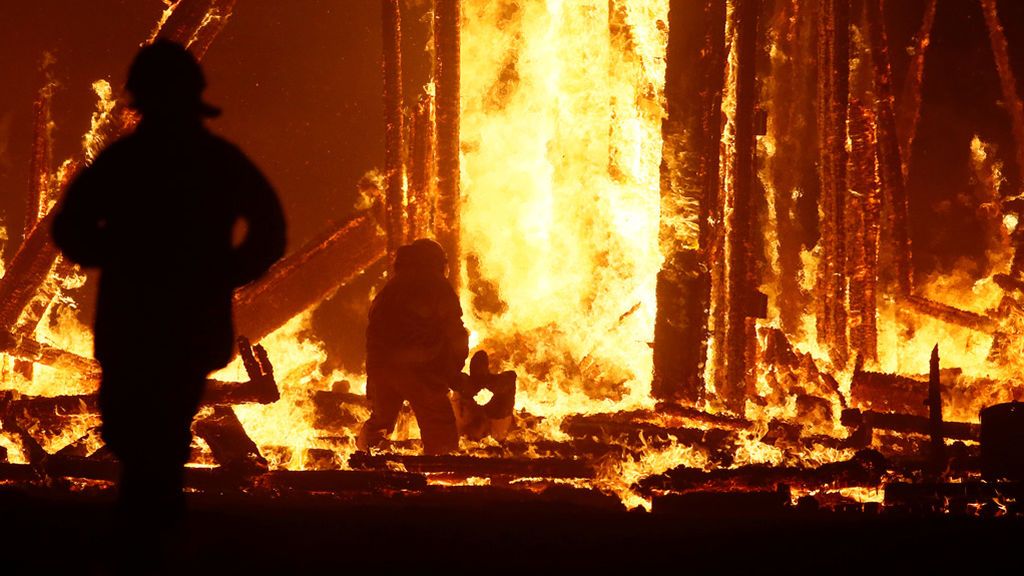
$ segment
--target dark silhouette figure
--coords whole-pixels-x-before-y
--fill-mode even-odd
[[[462,312],[458,297],[446,277],[446,256],[441,246],[432,240],[420,239],[399,249],[396,254],[393,276],[375,298],[371,306],[367,331],[367,395],[372,405],[372,414],[361,430],[357,443],[359,448],[365,450],[379,445],[391,434],[404,401],[408,401],[413,409],[420,429],[425,453],[443,454],[457,449],[458,436],[454,414],[447,391],[459,385],[468,351],[468,334],[462,322]]]
[[[164,40],[142,48],[131,66],[126,85],[142,118],[134,132],[107,147],[68,187],[53,224],[53,239],[68,260],[101,270],[95,325],[95,353],[103,372],[99,396],[103,439],[122,464],[119,494],[122,528],[129,531],[161,530],[183,514],[183,466],[190,455],[190,425],[203,394],[206,374],[227,364],[233,353],[232,290],[257,278],[284,253],[285,225],[278,199],[266,179],[237,147],[207,131],[202,118],[220,114],[200,99],[206,83],[197,61],[184,47]]]

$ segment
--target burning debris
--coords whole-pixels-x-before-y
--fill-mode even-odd
[[[625,506],[688,511],[824,506],[982,513],[989,501],[1013,503],[1021,473],[1015,442],[1024,383],[1014,367],[1024,320],[1024,279],[1013,236],[1000,227],[1016,208],[991,184],[986,196],[1001,249],[990,273],[959,292],[914,284],[906,186],[921,106],[924,64],[938,3],[927,1],[902,90],[895,90],[882,0],[701,0],[607,0],[565,3],[436,0],[432,8],[431,83],[418,95],[402,94],[402,66],[420,54],[402,54],[401,24],[413,8],[394,0],[382,3],[386,153],[381,178],[365,180],[366,203],[234,294],[239,340],[235,363],[215,375],[193,428],[196,438],[186,485],[200,491],[392,492],[484,485],[531,491],[563,487],[614,494]],[[136,118],[106,85],[81,155],[53,169],[50,104],[55,85],[47,79],[37,98],[25,238],[0,279],[0,480],[14,483],[110,481],[117,471],[96,432],[98,365],[90,358],[90,339],[71,313],[73,289],[85,281],[77,269],[60,258],[49,239],[50,208],[59,191],[102,145],[133,127]],[[432,235],[447,253],[475,355],[452,397],[461,439],[458,454],[421,456],[420,429],[406,409],[399,413],[396,433],[383,450],[356,451],[356,432],[370,414],[363,375],[320,372],[327,356],[309,329],[309,312],[359,276],[375,281],[404,243]],[[168,7],[152,36],[179,40],[200,58],[229,20],[235,1],[179,0]],[[1023,170],[1024,118],[994,0],[981,1]]]

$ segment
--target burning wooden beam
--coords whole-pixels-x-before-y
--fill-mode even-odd
[[[680,466],[662,474],[647,477],[638,484],[643,493],[674,492],[714,489],[745,490],[762,489],[767,486],[780,485],[815,487],[827,486],[833,488],[856,487],[876,487],[880,485],[883,475],[887,472],[888,464],[883,456],[874,450],[862,450],[846,461],[829,463],[816,467],[790,466],[776,466],[765,464],[752,464],[729,469],[720,469],[708,471]]]
[[[707,333],[710,281],[709,268],[700,253],[707,250],[710,205],[717,194],[721,96],[724,77],[724,50],[725,4],[709,0],[704,2],[671,1],[669,13],[669,35],[666,59],[666,89],[667,115],[662,125],[663,147],[661,170],[661,245],[667,256],[657,281],[657,312],[654,337],[652,393],[657,398],[696,402],[703,392],[703,374],[707,351]],[[699,32],[694,31],[694,21],[700,24]]]
[[[931,32],[934,22],[937,4],[937,0],[928,0],[922,19],[921,27],[914,39],[914,44],[910,63],[904,83],[897,120],[897,131],[899,138],[902,162],[902,175],[905,182],[908,178],[910,161],[912,154],[912,148],[920,115],[921,95],[926,54],[930,44]]]
[[[936,344],[931,354],[929,369],[928,395],[926,402],[929,414],[929,421],[928,432],[931,438],[929,459],[931,464],[931,472],[935,475],[941,474],[945,467],[945,452],[941,390],[938,345]]]
[[[53,161],[53,147],[52,136],[53,124],[51,111],[53,95],[56,85],[52,73],[53,55],[47,52],[43,54],[42,69],[44,83],[38,92],[33,104],[34,124],[29,170],[29,193],[27,198],[23,232],[26,237],[35,226],[46,209],[46,202],[49,198],[51,173]]]
[[[866,0],[871,58],[874,70],[874,80],[877,124],[878,128],[878,170],[884,202],[889,206],[888,212],[890,220],[888,228],[892,233],[891,244],[895,270],[895,284],[900,296],[909,296],[913,291],[913,281],[911,265],[911,245],[908,228],[908,203],[902,173],[902,163],[896,124],[886,32],[882,6],[884,0]]]
[[[252,474],[267,471],[267,461],[263,458],[254,442],[250,439],[241,423],[230,406],[214,406],[212,413],[195,421],[192,427],[196,434],[208,444],[215,460],[224,469],[246,474]]]
[[[845,366],[847,359],[847,312],[846,239],[845,208],[848,191],[846,170],[847,158],[846,148],[849,81],[849,0],[822,0],[818,41],[818,153],[821,222],[819,227],[822,252],[817,283],[817,301],[820,308],[817,317],[818,341],[828,350],[831,361],[837,367]]]
[[[961,326],[980,332],[991,334],[997,334],[1001,329],[999,322],[983,315],[953,307],[921,296],[913,295],[906,297],[903,301],[917,312],[928,315],[943,321]]]
[[[404,144],[401,41],[401,12],[398,0],[385,0],[382,5],[384,100],[385,114],[385,214],[388,257],[393,260],[398,247],[404,242],[405,236],[405,166],[403,160]]]
[[[581,460],[557,458],[486,458],[458,455],[430,456],[411,456],[391,454],[371,455],[358,451],[349,458],[349,465],[356,470],[385,470],[399,463],[407,471],[420,474],[443,474],[457,476],[463,478],[500,476],[554,478],[593,478],[594,471],[589,464]]]
[[[280,260],[260,279],[236,291],[234,298],[237,331],[256,342],[298,314],[321,301],[340,286],[350,281],[386,255],[386,239],[378,224],[379,203],[372,208],[355,214],[339,224],[330,226],[325,233],[309,242],[297,251]]]
[[[1017,82],[1011,65],[1006,38],[997,11],[997,4],[995,0],[980,0],[989,34],[990,43],[999,77],[1003,98],[1004,106],[1009,114],[1011,127],[1016,147],[1016,162],[1021,173],[1024,174],[1024,106],[1017,90]]]
[[[759,4],[756,0],[736,0],[733,12],[737,60],[736,71],[735,154],[733,160],[733,194],[730,212],[727,217],[728,253],[726,328],[724,347],[726,366],[725,378],[718,383],[716,391],[720,399],[727,408],[736,413],[743,413],[751,373],[756,366],[748,362],[748,349],[753,329],[751,320],[752,301],[756,286],[753,277],[751,242],[754,220],[751,199],[753,192],[755,172],[755,130],[757,35]]]
[[[409,187],[407,209],[407,234],[406,241],[410,242],[423,236],[433,228],[433,210],[436,204],[435,161],[436,141],[435,137],[434,96],[426,93],[421,99],[414,113],[411,130],[409,160]]]
[[[882,430],[907,434],[934,435],[943,438],[962,440],[978,441],[980,437],[980,428],[979,424],[960,422],[941,422],[941,426],[937,430],[929,417],[902,413],[890,413],[871,410],[848,409],[843,411],[841,422],[845,426],[852,428],[858,428],[863,425],[872,430]]]
[[[460,213],[461,209],[460,164],[460,50],[461,0],[435,0],[433,29],[435,53],[436,114],[437,162],[437,201],[434,222],[434,235],[447,254],[450,271],[449,278],[458,290],[461,283]]]
[[[873,112],[858,100],[854,99],[850,101],[849,130],[851,145],[849,161],[849,182],[850,194],[846,195],[847,211],[847,243],[848,251],[847,274],[849,280],[850,344],[860,361],[877,362],[877,318],[878,244],[880,231],[881,201],[877,175],[875,122]]]

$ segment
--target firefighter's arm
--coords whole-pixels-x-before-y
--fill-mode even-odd
[[[235,287],[249,283],[263,274],[278,260],[284,255],[286,240],[286,225],[282,209],[275,191],[259,169],[243,157],[240,173],[240,199],[238,207],[244,236],[234,251],[233,258],[234,262],[232,280]]]

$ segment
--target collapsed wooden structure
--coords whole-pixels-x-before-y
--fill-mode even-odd
[[[945,440],[978,441],[978,424],[945,421],[942,398],[953,375],[940,372],[936,354],[927,380],[863,370],[878,358],[877,306],[883,290],[895,295],[901,307],[988,334],[1002,334],[1004,322],[914,294],[905,184],[919,108],[924,58],[936,5],[929,1],[899,108],[895,103],[881,0],[783,0],[770,10],[755,0],[670,2],[661,180],[663,268],[658,276],[652,393],[660,401],[653,410],[566,416],[557,427],[566,439],[552,440],[525,433],[498,446],[477,445],[469,455],[431,457],[403,454],[355,454],[342,463],[329,454],[305,470],[272,470],[229,406],[277,401],[279,392],[266,351],[243,337],[238,344],[248,382],[212,382],[194,431],[209,447],[214,466],[189,468],[186,481],[194,489],[216,491],[256,490],[322,492],[422,490],[436,483],[536,484],[574,482],[597,487],[608,461],[640,460],[653,450],[681,444],[703,453],[715,470],[680,466],[642,478],[629,488],[667,509],[681,504],[674,496],[707,499],[707,491],[744,491],[760,505],[789,505],[791,487],[806,491],[886,487],[885,498],[900,505],[937,507],[952,489],[962,501],[984,502],[995,488],[966,487],[960,492],[941,482],[940,473],[954,468],[963,477],[978,469],[976,448],[962,444],[948,455]],[[236,292],[238,331],[256,342],[391,255],[401,243],[431,232],[446,249],[455,271],[462,265],[459,238],[459,0],[437,0],[433,16],[436,95],[425,95],[410,112],[402,105],[401,2],[389,0],[382,5],[386,126],[384,185],[372,202],[279,262],[264,278]],[[52,175],[47,121],[51,91],[48,84],[39,93],[25,239],[0,282],[0,351],[25,363],[58,367],[95,382],[100,374],[95,361],[33,339],[34,331],[72,267],[60,260],[49,240],[48,203],[91,153],[132,126],[135,119],[120,100],[100,116],[86,153]],[[95,395],[36,397],[0,393],[0,424],[20,440],[28,464],[0,463],[0,482],[112,481],[117,465],[100,449],[95,427],[53,455],[41,448],[30,429],[59,426],[62,418],[97,414]],[[757,162],[758,136],[771,134],[781,158],[761,174],[771,181],[777,239],[780,328],[757,328],[755,319],[766,316],[767,297],[757,291],[765,273],[754,231],[765,219]],[[186,43],[200,58],[231,15],[235,0],[179,0],[155,34]],[[812,294],[800,288],[800,250],[806,239],[790,189],[809,182],[818,190],[822,260]],[[816,466],[734,465],[739,447],[749,440],[766,446],[857,451],[850,459]],[[329,435],[356,425],[365,397],[334,390],[316,392],[317,427]],[[982,0],[1016,134],[1024,155],[1024,123],[993,1]],[[743,416],[746,402],[765,400],[756,389],[759,376],[777,398],[795,396],[796,416],[760,424]],[[817,305],[817,337],[830,359],[827,365],[795,350],[786,334],[799,334],[799,313]],[[789,58],[773,61],[762,41],[767,28],[778,31],[777,49]],[[831,374],[855,365],[848,398]],[[519,412],[518,428],[530,433],[540,428],[538,418]],[[759,102],[766,96],[779,104],[771,121]],[[678,217],[696,222],[696,234],[679,229]],[[894,255],[885,270],[878,254],[884,245]],[[814,431],[829,426],[846,429],[845,436]],[[817,111],[812,126],[801,115],[808,108]],[[718,345],[709,367],[709,339]],[[851,42],[853,28],[867,43]]]

